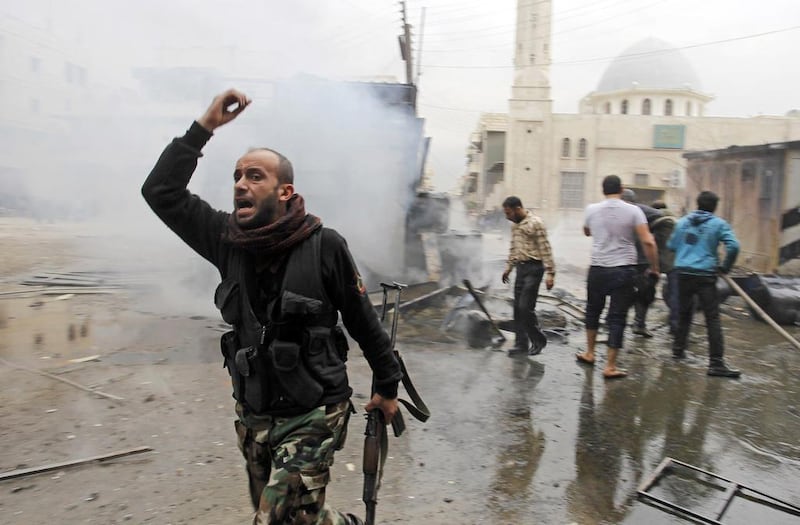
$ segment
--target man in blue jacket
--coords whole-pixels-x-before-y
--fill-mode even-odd
[[[708,375],[735,378],[741,375],[740,371],[728,367],[723,359],[724,347],[719,311],[719,302],[716,285],[717,273],[729,273],[739,252],[739,243],[729,224],[721,218],[713,215],[720,197],[710,191],[702,191],[697,198],[698,209],[679,220],[667,245],[675,254],[675,270],[678,274],[679,312],[678,327],[673,341],[672,350],[674,359],[684,359],[695,296],[705,315],[709,349],[709,360]],[[723,264],[719,263],[718,248],[720,243],[725,245],[726,254]]]

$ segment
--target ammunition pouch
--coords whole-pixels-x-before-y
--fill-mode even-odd
[[[304,356],[310,372],[316,381],[320,382],[325,390],[340,388],[342,383],[347,381],[346,366],[341,356],[341,349],[336,340],[336,332],[338,327],[330,328],[323,326],[313,326],[305,328],[303,336]],[[344,351],[346,360],[346,351],[347,340],[341,332],[345,347]]]
[[[323,386],[313,378],[302,359],[300,345],[293,342],[276,340],[268,347],[277,380],[284,394],[294,403],[301,408],[310,409],[319,405],[323,392]]]

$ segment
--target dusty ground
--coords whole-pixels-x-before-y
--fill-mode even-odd
[[[75,225],[42,225],[3,218],[0,288],[0,473],[147,446],[152,452],[0,482],[0,523],[184,523],[223,524],[248,523],[250,516],[245,474],[235,443],[228,376],[219,361],[217,339],[222,328],[210,305],[214,274],[197,270],[190,253],[169,243],[110,240],[106,232]],[[379,523],[488,523],[684,523],[635,499],[636,488],[665,456],[675,457],[752,486],[797,505],[800,476],[800,353],[742,311],[730,307],[724,321],[730,359],[746,370],[741,381],[718,380],[704,376],[704,346],[698,341],[694,360],[676,365],[667,356],[661,309],[651,315],[660,338],[630,341],[622,361],[632,372],[630,379],[604,383],[599,371],[576,366],[571,355],[583,345],[579,330],[564,344],[551,343],[538,358],[508,358],[502,350],[472,349],[437,332],[444,310],[406,315],[398,340],[406,362],[434,415],[424,426],[407,416],[408,432],[402,439],[393,439],[378,511]],[[329,498],[335,506],[362,514],[360,465],[363,419],[353,417],[347,446],[337,457]],[[30,275],[80,269],[104,276],[92,294],[19,284]],[[368,368],[356,349],[348,365],[358,407],[363,405],[369,382]],[[719,493],[704,486],[681,490],[670,485],[665,491],[688,505],[711,506]],[[749,523],[757,515],[762,523],[798,523],[798,517],[739,504],[734,515]],[[34,372],[45,372],[123,399],[110,399]],[[200,291],[187,297],[173,281],[188,268],[195,277],[177,283]]]

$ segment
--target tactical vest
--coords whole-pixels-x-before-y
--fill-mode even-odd
[[[235,249],[229,253],[226,274],[215,292],[215,302],[224,320],[234,328],[221,337],[221,346],[224,363],[232,379],[233,396],[249,413],[279,415],[303,412],[326,403],[325,394],[348,389],[345,364],[347,345],[343,332],[336,325],[338,314],[325,293],[321,269],[321,229],[292,250],[288,260],[279,293],[267,306],[266,324],[262,324],[254,312],[247,289],[258,285],[251,254]]]

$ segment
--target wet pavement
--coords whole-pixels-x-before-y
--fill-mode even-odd
[[[655,339],[627,335],[619,363],[631,373],[626,379],[607,381],[602,378],[603,344],[594,369],[575,362],[574,354],[584,348],[583,332],[576,320],[568,320],[569,337],[563,342],[551,342],[538,357],[509,357],[510,338],[503,349],[472,348],[457,334],[440,332],[441,322],[458,297],[450,297],[444,305],[404,312],[398,333],[398,347],[433,416],[421,424],[406,414],[407,433],[399,439],[390,438],[390,454],[379,499],[378,518],[382,523],[505,524],[687,523],[684,519],[637,498],[637,488],[669,456],[800,506],[800,353],[767,325],[751,319],[742,303],[732,299],[724,309],[723,324],[729,361],[744,371],[741,380],[706,377],[704,326],[693,325],[689,360],[672,361],[662,302],[649,315]],[[150,289],[95,295],[3,296],[0,300],[0,358],[60,374],[87,385],[97,384],[128,399],[119,405],[93,399],[89,394],[0,366],[6,389],[0,409],[6,450],[0,454],[0,471],[84,456],[127,445],[154,445],[158,459],[58,474],[69,483],[39,476],[27,485],[0,485],[0,512],[14,523],[33,523],[53,514],[34,501],[40,495],[72,513],[60,516],[63,523],[244,523],[248,517],[246,482],[233,438],[229,387],[217,357],[220,323],[209,310],[210,296],[193,309],[173,302],[154,302]],[[347,446],[337,455],[329,497],[334,505],[362,513],[360,466],[363,419],[353,416]],[[725,493],[704,477],[692,478],[675,471],[652,492],[705,514],[718,507]],[[726,513],[724,523],[800,523],[800,518],[739,497]],[[356,348],[348,363],[357,408],[365,403],[370,379],[368,367]],[[98,502],[72,503],[81,489],[102,494]],[[499,301],[489,308],[501,318],[508,315]],[[68,360],[99,355],[98,361],[73,363]],[[6,282],[5,289],[21,289],[14,282]],[[570,291],[581,289],[579,275]],[[787,327],[796,338],[800,329]]]
[[[655,338],[628,337],[620,362],[631,373],[627,379],[603,380],[601,361],[593,368],[575,363],[574,353],[584,347],[582,331],[574,331],[566,344],[550,343],[538,357],[508,357],[504,351],[470,349],[463,345],[414,346],[406,351],[409,367],[429,398],[434,416],[420,435],[414,435],[412,456],[426,458],[426,471],[441,473],[422,491],[451,499],[456,523],[675,523],[684,521],[637,499],[637,486],[647,480],[664,457],[672,457],[796,505],[800,505],[800,410],[800,354],[764,324],[739,315],[743,319],[724,318],[728,360],[744,369],[741,380],[706,377],[704,326],[694,325],[695,342],[687,362],[673,362],[664,326],[657,329]],[[652,490],[654,494],[706,515],[720,504],[722,493],[703,480],[675,483],[679,476],[671,476]],[[800,518],[740,499],[725,513],[725,523],[800,523]],[[666,314],[660,309],[650,317],[656,322]]]

